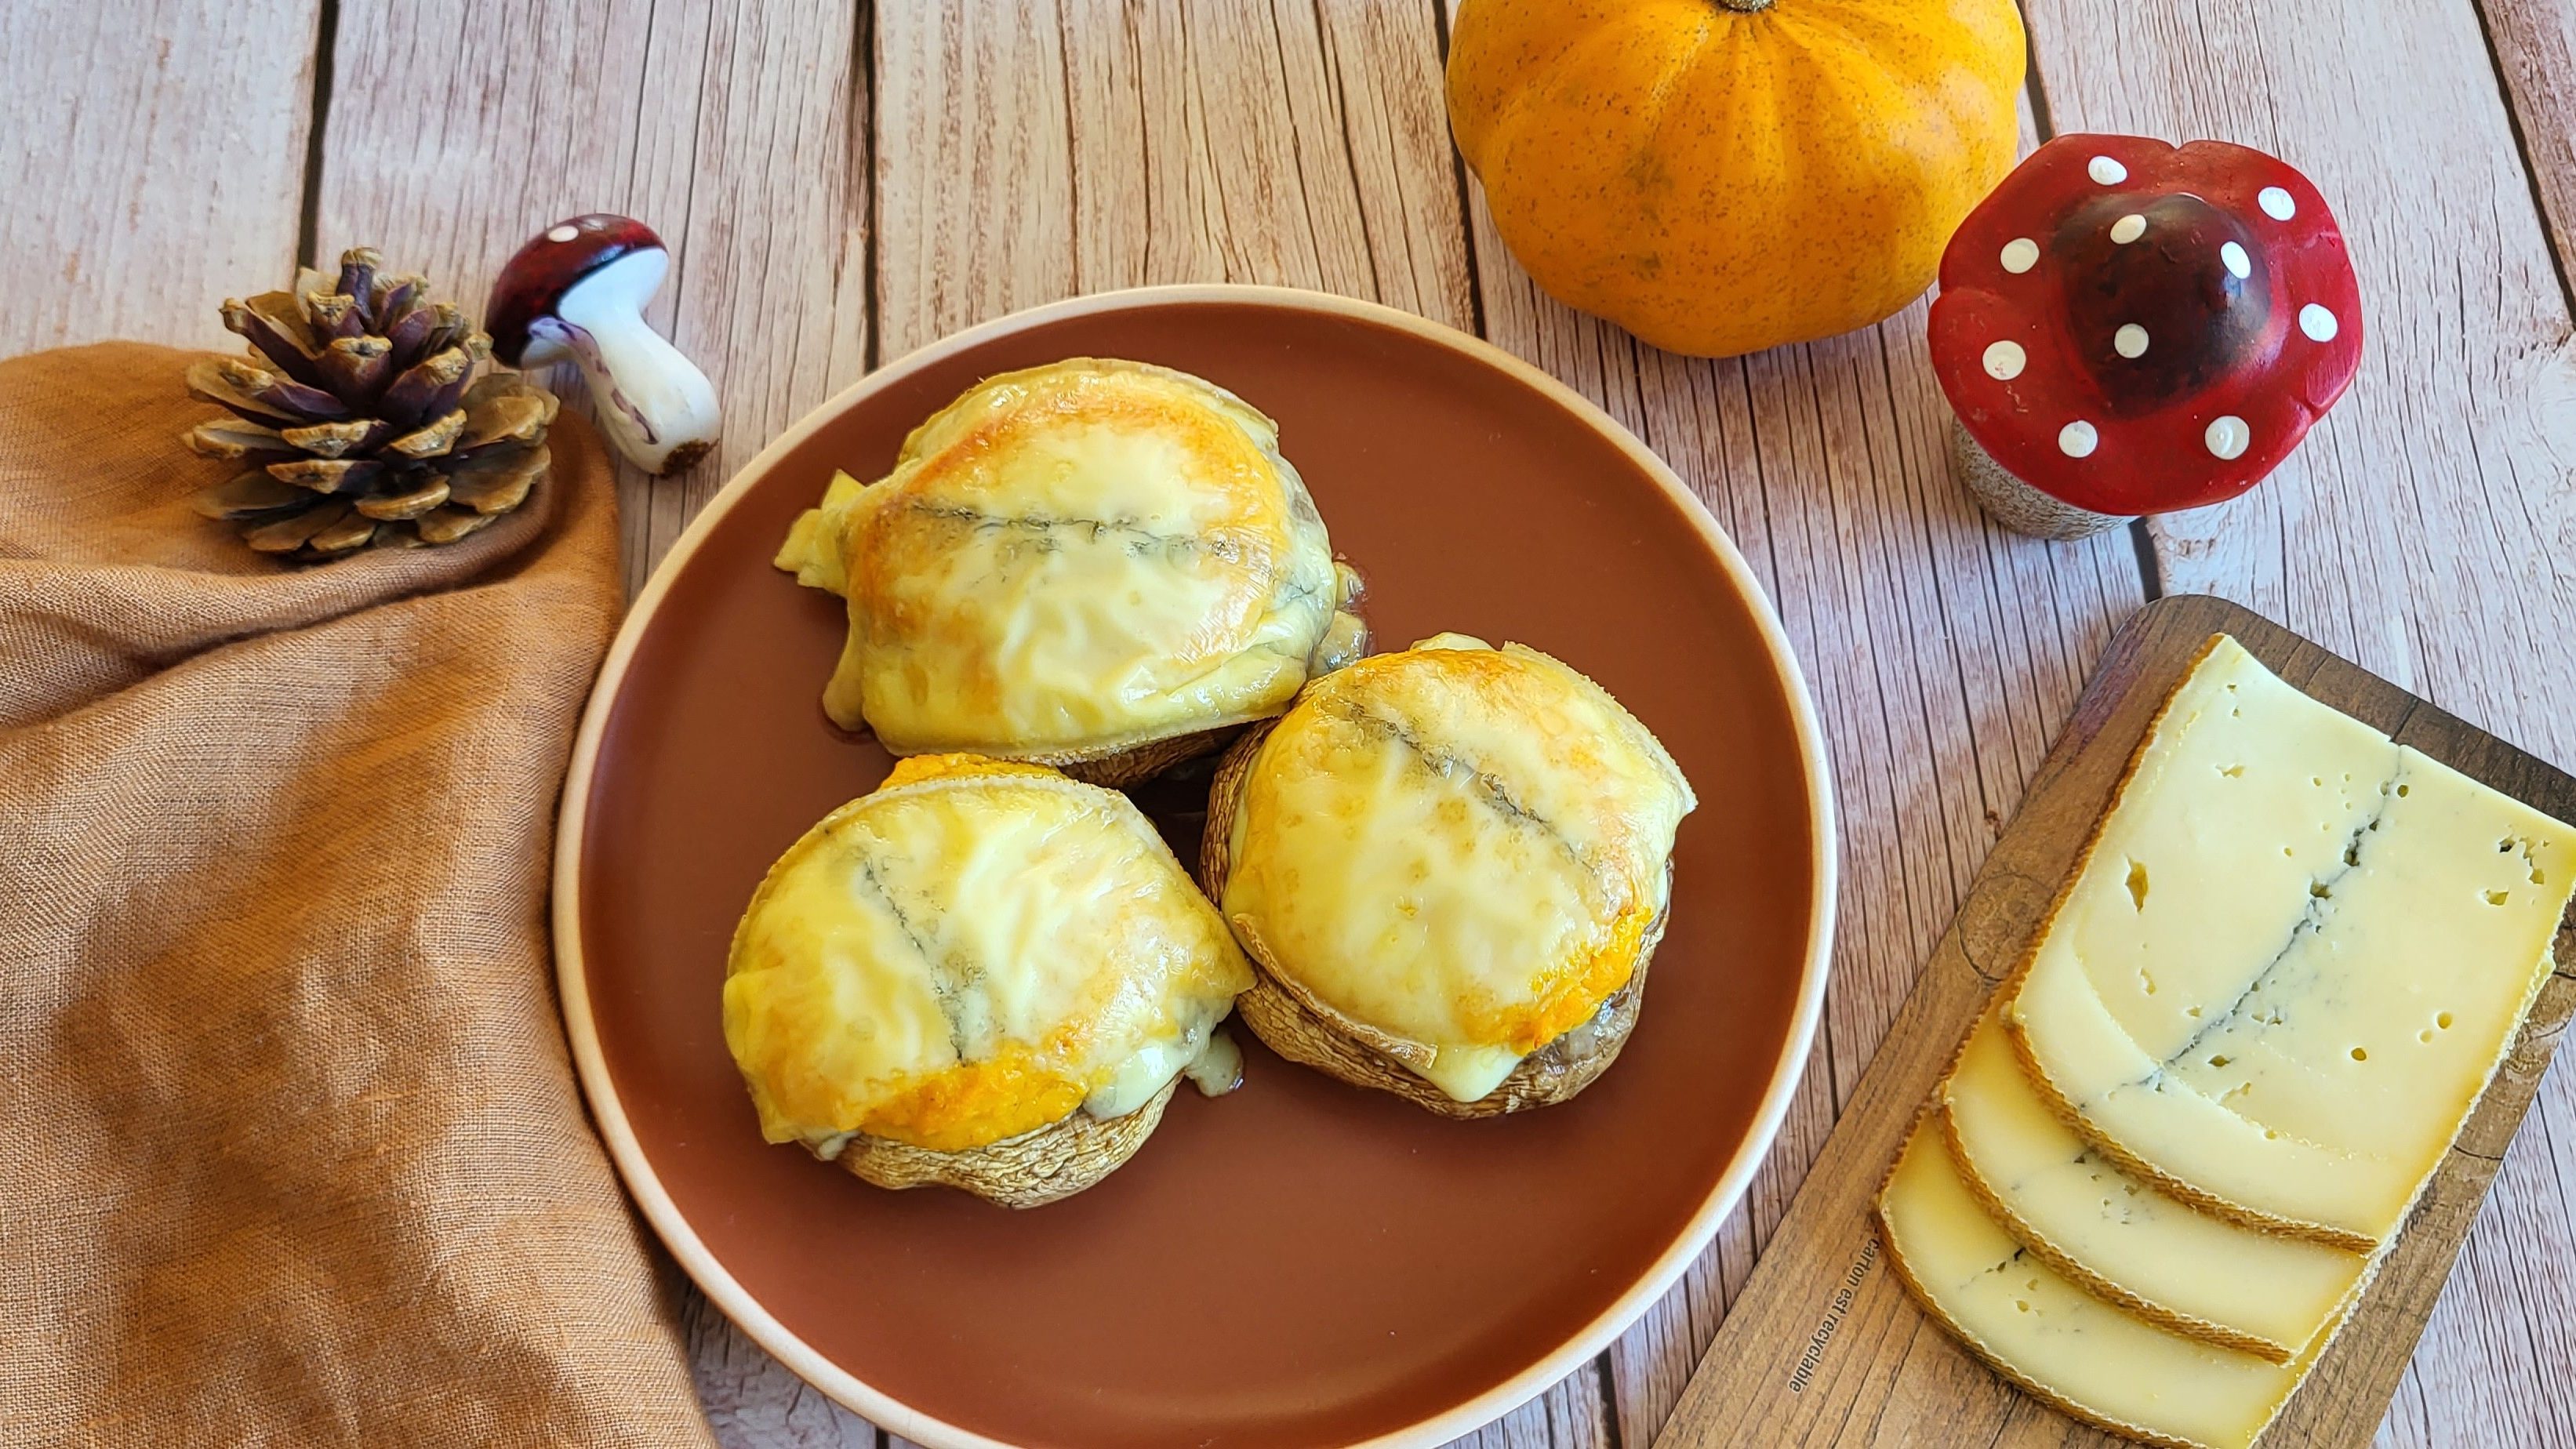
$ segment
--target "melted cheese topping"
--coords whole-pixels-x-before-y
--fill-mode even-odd
[[[1589,1019],[1630,978],[1647,930],[1666,905],[1667,865],[1677,825],[1697,801],[1663,746],[1606,692],[1565,665],[1534,650],[1445,634],[1403,653],[1366,658],[1313,684],[1263,744],[1248,774],[1232,828],[1224,913],[1268,952],[1275,971],[1332,1011],[1423,1050],[1410,1068],[1461,1102],[1489,1094],[1522,1058]]]
[[[1082,1106],[1105,1118],[1138,1108],[1206,1050],[1216,1025],[1253,978],[1239,949],[1148,822],[1124,797],[1033,767],[952,755],[904,760],[880,788],[828,815],[773,865],[736,931],[724,993],[724,1031],[770,1139],[826,1147],[855,1131],[946,1152],[981,1147],[1051,1124]]]
[[[959,749],[1059,760],[1275,714],[1296,694],[1345,597],[1324,527],[1298,475],[1278,451],[1275,424],[1231,394],[1187,374],[1125,361],[1077,359],[988,379],[926,422],[908,438],[893,473],[871,486],[837,476],[820,507],[799,518],[776,562],[804,583],[846,596],[850,633],[824,702],[838,724],[870,727],[897,754]]]

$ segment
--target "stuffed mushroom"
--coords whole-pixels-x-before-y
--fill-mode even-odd
[[[1149,822],[1125,797],[1042,767],[952,754],[905,759],[879,788],[829,814],[780,857],[756,891],[734,937],[723,995],[723,1029],[769,1142],[795,1143],[883,1188],[941,1182],[1015,1208],[1049,1203],[1093,1185],[1133,1154],[1153,1131],[1183,1074],[1214,1095],[1237,1081],[1240,1061],[1217,1027],[1253,977],[1240,949]]]
[[[1081,358],[988,378],[914,430],[888,476],[868,485],[844,473],[795,525],[775,562],[803,582],[847,599],[847,644],[823,695],[827,714],[846,729],[868,728],[896,755],[956,751],[1055,765],[1100,784],[1126,784],[1219,744],[1235,726],[1281,713],[1305,681],[1362,651],[1357,575],[1334,559],[1325,527],[1296,470],[1279,452],[1276,424],[1232,394],[1190,374],[1134,362]]]
[[[1665,747],[1607,692],[1538,650],[1444,634],[1402,652],[1363,659],[1310,685],[1277,725],[1239,739],[1219,767],[1204,841],[1201,878],[1254,963],[1258,980],[1238,1004],[1246,1024],[1279,1054],[1453,1117],[1481,1117],[1564,1101],[1583,1089],[1616,1059],[1639,1015],[1648,961],[1667,921],[1674,833],[1697,801]]]

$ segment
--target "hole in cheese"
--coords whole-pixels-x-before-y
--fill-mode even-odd
[[[2436,1027],[2443,1030],[2448,1030],[2453,1024],[2453,1015],[2446,1010],[2437,1014],[2435,1019]]]
[[[2349,1055],[2353,1061],[2362,1062],[2368,1060],[2368,1054],[2365,1048],[2358,1046],[2351,1048]]]
[[[2506,904],[2510,894],[2504,890],[2489,890],[2484,893],[2485,901],[2491,906],[2501,906]]]
[[[2066,887],[2067,907],[2046,923],[2010,1005],[2026,1064],[2091,1137],[2168,1177],[2293,1233],[2355,1245],[2385,1238],[2474,1098],[2545,953],[2566,886],[2525,887],[2532,867],[2576,884],[2576,843],[2565,829],[2298,693],[2222,640],[2169,699],[2165,719],[2133,759],[2129,780],[2096,831],[2101,849]],[[2408,1057],[2390,1045],[2432,1025],[2422,999],[2434,987],[2471,1003],[2436,1051]],[[2130,860],[2154,859],[2158,919],[2116,912]],[[2162,990],[2143,996],[2135,973],[2150,962]],[[2483,911],[2467,909],[2499,889],[2508,899]],[[2244,777],[2210,783],[2241,760]]]
[[[2139,861],[2131,858],[2126,879],[2127,888],[2136,909],[2142,911],[2148,892],[2148,873],[2146,867]]]

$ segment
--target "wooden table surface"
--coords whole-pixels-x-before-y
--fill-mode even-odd
[[[716,379],[728,417],[719,455],[683,478],[622,481],[630,580],[640,582],[695,510],[778,430],[875,365],[976,321],[1070,294],[1161,281],[1293,284],[1373,298],[1482,335],[1590,393],[1673,464],[1753,561],[1807,667],[1831,746],[1845,832],[1841,922],[1828,1015],[1790,1122],[1744,1205],[1682,1285],[1611,1350],[1474,1441],[1562,1449],[1647,1445],[2117,622],[2162,591],[2228,595],[2561,766],[2576,765],[2576,361],[2568,280],[2576,205],[2576,0],[2024,0],[2034,52],[2026,129],[2235,138],[2299,164],[2336,206],[2361,276],[2371,345],[2352,393],[2269,482],[2236,503],[2066,545],[2029,541],[1986,524],[1949,476],[1919,306],[1852,336],[1722,363],[1672,357],[1544,299],[1505,253],[1448,140],[1440,95],[1448,14],[1436,0],[438,0],[9,0],[0,19],[0,354],[115,335],[229,347],[214,306],[363,241],[472,304],[515,245],[559,215],[599,208],[644,217],[672,243],[674,273],[650,316]],[[2562,1064],[2518,1137],[2378,1438],[2388,1445],[2576,1445],[2576,1230],[2576,1086]],[[883,1436],[799,1383],[692,1297],[688,1328],[719,1437],[733,1446],[877,1445]]]

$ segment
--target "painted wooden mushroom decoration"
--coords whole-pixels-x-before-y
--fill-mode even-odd
[[[668,270],[668,253],[658,235],[637,220],[594,212],[560,221],[529,241],[502,267],[485,314],[495,354],[506,364],[525,368],[570,359],[581,369],[596,400],[599,421],[618,450],[641,469],[656,475],[682,471],[706,455],[720,435],[721,416],[713,386],[703,372],[645,322],[643,312]]]
[[[2363,337],[2357,284],[2337,223],[2314,186],[2293,167],[2252,148],[2208,140],[2177,146],[2141,137],[2075,134],[2042,145],[1966,218],[1947,246],[1929,322],[1932,365],[1954,410],[1953,455],[1970,492],[2005,527],[2049,538],[2077,538],[2135,517],[2214,504],[2244,493],[2272,471],[2344,392],[2358,365]]]

